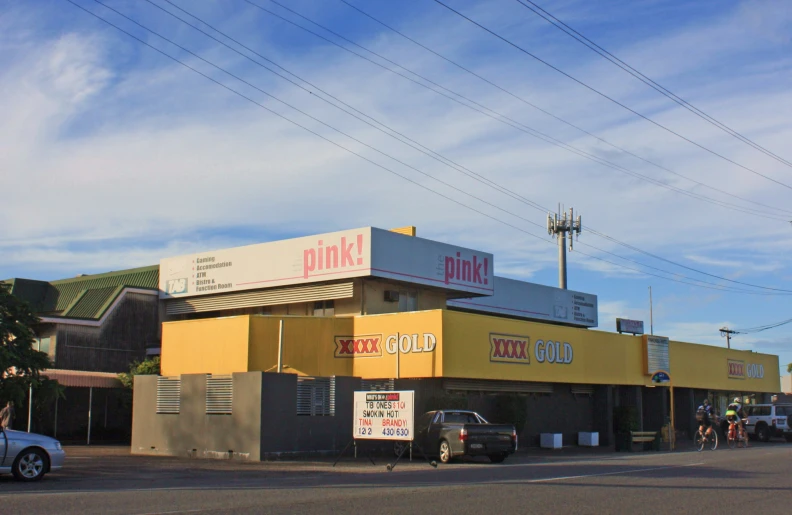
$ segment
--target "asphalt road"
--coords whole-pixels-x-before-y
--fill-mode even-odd
[[[120,451],[70,450],[66,469],[34,484],[19,484],[7,476],[0,477],[0,514],[106,514],[110,515],[179,514],[339,513],[382,514],[442,513],[492,515],[507,513],[563,514],[572,513],[716,513],[745,512],[767,514],[788,514],[792,508],[792,444],[776,443],[756,443],[748,449],[668,453],[646,452],[629,454],[534,452],[495,466],[484,461],[458,463],[434,469],[418,461],[387,473],[382,462],[376,467],[365,461],[346,461],[333,470],[328,463],[244,463],[202,460],[132,457]]]

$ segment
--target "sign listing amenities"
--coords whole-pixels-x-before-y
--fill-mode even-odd
[[[414,433],[414,391],[384,391],[382,392],[354,392],[354,419],[353,430],[355,439],[382,440],[412,441]]]

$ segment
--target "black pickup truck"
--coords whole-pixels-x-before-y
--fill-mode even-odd
[[[517,435],[514,425],[491,424],[477,413],[470,411],[447,410],[445,411],[432,411],[424,414],[416,420],[414,446],[423,453],[432,456],[438,456],[442,463],[447,463],[457,456],[488,456],[493,463],[500,463],[517,449]]]

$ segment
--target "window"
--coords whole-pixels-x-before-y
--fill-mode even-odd
[[[426,413],[423,415],[416,421],[415,426],[417,428],[422,428],[426,427],[430,424],[432,419],[435,414],[436,413],[429,412],[431,413]]]
[[[45,338],[37,338],[36,350],[49,354],[50,352],[50,346],[51,340],[50,336]]]
[[[778,406],[780,407],[776,407],[776,415],[779,416],[789,416],[792,411],[792,410],[788,411],[786,407]]]
[[[180,400],[181,382],[179,377],[157,377],[157,387],[156,414],[180,414]]]
[[[233,398],[233,381],[232,376],[228,375],[215,376],[207,375],[206,390],[206,414],[228,415],[232,414]]]
[[[475,415],[471,413],[461,412],[445,412],[444,422],[449,423],[477,424],[480,422]]]
[[[399,299],[399,312],[407,312],[416,311],[417,307],[417,300],[415,292],[400,292]]]
[[[334,300],[325,300],[323,301],[318,301],[314,302],[313,315],[316,316],[334,316]]]
[[[297,416],[335,416],[335,377],[298,377],[297,390]]]

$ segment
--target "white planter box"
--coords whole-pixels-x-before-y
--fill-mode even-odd
[[[599,445],[598,432],[578,432],[578,445],[580,446],[595,447]]]
[[[543,448],[559,449],[562,448],[562,433],[540,433],[540,447]]]

